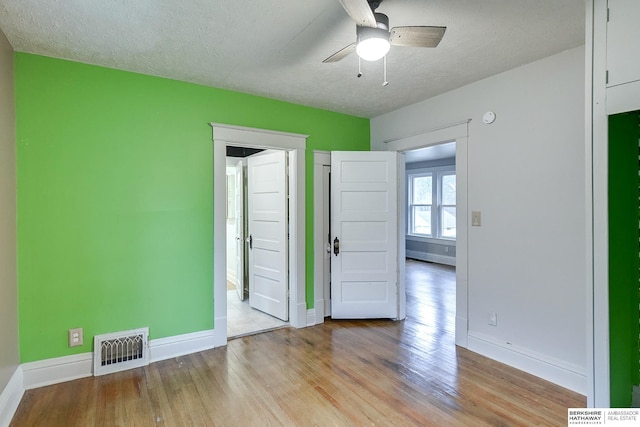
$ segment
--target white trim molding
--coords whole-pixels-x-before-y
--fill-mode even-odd
[[[18,366],[9,381],[0,395],[0,427],[8,427],[20,403],[25,391],[22,367]]]
[[[404,151],[408,151],[413,149],[431,145],[437,145],[446,141],[452,141],[459,138],[468,137],[468,124],[472,119],[466,119],[458,122],[447,124],[428,129],[421,132],[389,139],[383,142],[391,146],[386,150]]]
[[[93,352],[88,352],[79,354],[48,359],[21,364],[20,378],[26,390],[92,376],[93,372]],[[221,346],[217,341],[215,331],[213,329],[149,340],[150,363],[156,362],[172,358],[207,350]]]
[[[324,227],[325,216],[329,215],[328,206],[325,206],[323,198],[324,195],[322,190],[323,186],[323,167],[331,165],[331,153],[326,151],[314,150],[314,242],[314,297],[315,319],[315,324],[319,324],[324,323],[325,311],[324,313],[325,302],[329,295],[325,296],[324,281],[325,242]]]
[[[528,349],[498,341],[491,337],[478,332],[470,331],[468,335],[468,349],[472,351],[506,364],[581,394],[586,394],[587,388],[587,379],[585,370],[575,365],[551,358]]]
[[[150,340],[149,344],[150,352],[150,363],[156,362],[176,357],[211,349],[217,347],[215,338],[214,329],[174,336]]]
[[[306,315],[307,322],[307,326],[312,326],[316,324],[317,324],[316,319],[316,312],[315,308],[311,308],[313,309],[308,309]]]
[[[608,188],[608,128],[606,78],[606,43],[608,4],[606,0],[586,0],[586,107],[585,152],[586,246],[587,346],[587,366],[588,388],[586,393],[588,407],[607,408],[610,404],[609,304],[608,293],[609,281]]]
[[[87,352],[74,355],[60,357],[25,363],[21,365],[24,377],[24,387],[26,390],[92,376],[93,374],[93,352]]]

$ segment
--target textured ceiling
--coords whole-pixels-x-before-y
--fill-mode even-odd
[[[388,86],[382,87],[382,61],[363,64],[363,77],[357,79],[358,63],[355,53],[338,63],[322,64],[323,59],[355,40],[355,27],[337,0],[0,0],[0,25],[15,50],[224,88],[364,117],[373,117],[428,98],[489,76],[584,43],[584,0],[385,0],[377,11],[389,15],[391,26],[414,25],[440,25],[448,27],[443,40],[436,49],[393,46],[388,56]]]

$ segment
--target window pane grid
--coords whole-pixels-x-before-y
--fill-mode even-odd
[[[431,205],[432,203],[432,175],[427,175],[425,176],[417,176],[413,177],[412,182],[412,204]]]
[[[408,186],[408,230],[410,234],[448,239],[456,239],[456,172],[436,170],[432,172],[409,175]]]
[[[418,206],[412,206],[412,217],[413,233],[417,234],[426,235],[431,235],[431,206],[422,205]]]
[[[456,238],[456,206],[442,206],[440,218],[441,218],[441,229],[440,231],[441,237],[450,238]]]

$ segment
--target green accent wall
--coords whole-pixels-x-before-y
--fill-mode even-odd
[[[638,355],[639,327],[639,193],[639,162],[640,119],[639,112],[609,116],[609,207],[609,294],[610,328],[610,363],[611,407],[630,407],[632,402],[632,390],[634,384],[638,384],[640,363]]]
[[[369,120],[246,94],[177,81],[17,52],[15,58],[16,111],[17,117],[18,259],[20,344],[21,362],[26,362],[92,351],[92,337],[97,334],[149,326],[152,339],[211,329],[213,325],[213,175],[212,122],[308,134],[306,158],[306,276],[307,307],[313,308],[313,150],[370,150]],[[85,345],[71,349],[67,347],[67,329],[84,327]]]

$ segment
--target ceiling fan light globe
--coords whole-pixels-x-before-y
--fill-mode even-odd
[[[364,60],[369,61],[376,61],[382,58],[387,54],[390,49],[390,43],[388,39],[376,37],[372,37],[361,40],[356,47],[356,51],[359,57]]]

